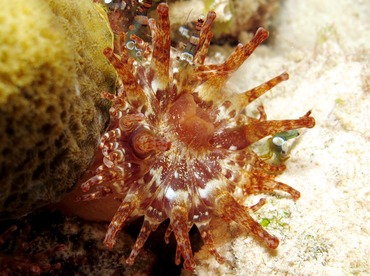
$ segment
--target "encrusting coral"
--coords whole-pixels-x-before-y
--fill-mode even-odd
[[[175,261],[178,265],[183,258],[185,269],[193,270],[196,266],[188,234],[191,227],[195,225],[210,253],[221,263],[225,260],[216,250],[213,242],[211,221],[218,216],[228,222],[233,221],[246,228],[270,248],[277,248],[279,239],[269,233],[249,215],[265,205],[264,198],[252,206],[243,206],[244,201],[251,195],[279,190],[290,194],[295,201],[300,197],[300,193],[288,185],[275,180],[275,175],[285,170],[285,165],[270,165],[260,158],[249,146],[267,136],[300,128],[312,128],[316,123],[310,111],[298,119],[290,120],[268,120],[262,106],[258,107],[260,118],[253,118],[245,115],[245,107],[278,84],[288,79],[288,73],[283,73],[260,85],[243,93],[235,93],[226,83],[232,75],[268,36],[268,32],[260,27],[250,42],[244,45],[239,44],[231,55],[221,64],[205,64],[212,36],[211,28],[216,16],[215,12],[209,12],[206,19],[199,19],[186,47],[182,50],[171,48],[169,10],[167,3],[160,3],[157,7],[157,19],[147,18],[142,14],[136,16],[134,24],[143,28],[148,25],[152,33],[151,42],[147,42],[138,36],[140,29],[131,26],[135,33],[119,33],[119,39],[113,48],[105,48],[104,53],[117,71],[122,85],[115,95],[103,92],[103,97],[112,101],[110,130],[103,135],[100,144],[102,156],[97,161],[101,163],[91,178],[81,184],[81,190],[85,193],[75,198],[83,203],[95,200],[97,208],[105,209],[98,199],[110,200],[113,205],[119,204],[106,233],[104,244],[111,250],[116,243],[118,235],[126,221],[135,216],[144,216],[144,221],[138,237],[126,263],[132,264],[150,234],[166,219],[170,218],[170,224],[165,234],[166,243],[173,231],[177,244]],[[143,1],[144,5],[149,9],[151,1]],[[145,9],[139,6],[141,12]]]
[[[0,14],[0,135],[0,218],[19,216],[48,203],[56,201],[75,184],[77,180],[88,167],[94,154],[97,143],[109,120],[109,103],[100,97],[101,90],[112,91],[115,85],[116,74],[102,53],[104,48],[112,45],[112,35],[107,23],[90,0],[29,0],[10,1],[0,0],[1,5]]]

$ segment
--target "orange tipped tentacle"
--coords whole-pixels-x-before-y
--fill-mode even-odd
[[[171,224],[169,224],[167,228],[165,233],[164,238],[166,244],[169,244],[169,238],[173,231]]]
[[[112,189],[110,187],[100,186],[101,187],[97,187],[97,191],[91,193],[80,195],[82,196],[78,196],[74,199],[77,201],[87,201],[100,199],[105,197],[113,193]]]
[[[126,263],[130,265],[134,264],[135,259],[139,253],[144,244],[152,231],[155,231],[158,225],[159,224],[153,224],[149,221],[147,220],[145,218],[140,231],[129,257],[126,259]]]
[[[149,19],[149,25],[152,31],[152,43],[153,47],[152,56],[150,67],[153,73],[155,71],[155,78],[156,79],[152,80],[157,82],[156,86],[160,89],[164,89],[168,87],[169,77],[170,53],[170,25],[168,13],[169,8],[166,3],[162,3],[157,6],[157,12],[159,17],[157,22],[153,19]]]
[[[147,110],[149,107],[147,98],[144,92],[136,80],[133,73],[134,70],[131,64],[123,61],[114,54],[112,48],[106,48],[104,51],[105,56],[108,58],[111,63],[115,68],[121,80],[124,87],[127,102],[131,104],[131,105],[139,110]]]
[[[216,211],[225,219],[234,221],[242,225],[248,229],[256,236],[263,240],[264,243],[270,248],[276,249],[279,244],[279,239],[271,235],[265,230],[264,230],[262,226],[251,217],[245,207],[239,204],[231,195],[227,193],[223,193],[216,198],[216,207],[217,205]]]
[[[194,63],[199,64],[203,64],[206,57],[207,56],[212,36],[211,28],[216,17],[216,13],[214,11],[210,11],[207,15],[207,19],[206,20],[202,26],[200,33],[199,42],[196,53],[194,57]]]
[[[201,65],[195,68],[196,76],[202,80],[203,84],[199,91],[200,96],[206,101],[212,101],[216,106],[220,106],[224,102],[227,95],[223,95],[221,87],[222,88],[233,72],[236,71],[261,43],[268,37],[268,31],[260,27],[250,42],[245,45],[239,44],[235,50],[223,64],[219,65]]]
[[[194,59],[194,63],[197,64],[204,64],[205,59],[208,53],[213,35],[211,32],[209,32],[203,44],[203,46],[196,54]]]
[[[281,132],[302,128],[311,128],[315,126],[315,121],[313,117],[310,117],[310,111],[303,116],[298,119],[292,120],[272,120],[253,123],[244,126],[244,134],[246,138],[247,147],[248,146],[267,136],[272,135],[276,133]]]
[[[220,132],[216,133],[212,139],[212,144],[216,147],[221,147],[227,149],[243,149],[258,141],[263,138],[277,133],[291,130],[301,128],[311,128],[315,126],[315,121],[313,117],[310,117],[310,111],[302,117],[298,119],[292,120],[279,120],[257,121],[250,122],[249,124],[243,126],[239,126],[232,128],[226,128]]]
[[[246,208],[254,212],[258,211],[266,202],[266,199],[265,198],[261,198],[258,203],[255,203],[257,204],[250,206],[244,208]]]
[[[207,226],[203,225],[199,226],[197,226],[203,240],[208,249],[208,250],[216,259],[218,263],[223,264],[225,261],[224,257],[221,256],[215,248],[214,241],[210,230],[208,224]]]
[[[126,220],[130,217],[133,212],[138,206],[138,199],[136,196],[132,196],[129,198],[125,198],[125,199],[121,204],[110,223],[104,240],[104,244],[110,249],[112,249],[117,241],[117,237],[119,232],[122,228]]]
[[[231,96],[230,101],[231,102],[232,102],[234,107],[238,113],[244,109],[247,105],[264,94],[283,81],[288,80],[289,76],[288,73],[285,72],[264,83],[243,93],[238,94],[236,93]]]
[[[266,121],[267,119],[267,115],[266,113],[263,105],[259,105],[257,108],[258,111],[260,116],[258,119],[260,121]]]
[[[226,60],[223,64],[217,65],[205,65],[199,66],[198,71],[211,71],[226,72],[229,74],[237,70],[262,42],[268,38],[268,31],[261,27],[256,32],[254,36],[251,41],[244,45],[238,44],[235,50]]]
[[[194,270],[196,264],[193,255],[188,233],[189,229],[188,216],[188,212],[186,208],[182,206],[174,206],[171,211],[171,216],[170,216],[172,228],[177,242],[176,257],[176,264],[180,264],[181,256],[183,257],[184,261],[184,268],[190,270]]]
[[[96,171],[96,175],[84,182],[80,185],[82,191],[85,192],[89,191],[92,186],[95,186],[105,184],[113,180],[118,178],[119,176],[116,171],[104,169],[104,166],[99,166]]]
[[[221,72],[222,71],[226,71],[230,73],[236,71],[244,62],[254,51],[263,41],[267,39],[269,34],[268,31],[261,27],[256,31],[256,32],[254,36],[249,43],[248,43],[244,45],[239,44],[236,49],[220,67]]]
[[[300,199],[299,198],[301,193],[290,186],[284,183],[276,181],[269,175],[264,176],[261,172],[256,173],[258,172],[256,170],[252,171],[252,175],[249,175],[249,181],[242,186],[243,192],[247,195],[259,193],[264,192],[272,192],[276,190],[278,190],[286,192],[290,194],[294,200]]]

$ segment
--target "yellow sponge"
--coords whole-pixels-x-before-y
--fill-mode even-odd
[[[20,0],[14,1],[0,0],[0,163],[0,218],[19,216],[48,203],[56,201],[75,184],[77,180],[88,167],[94,154],[97,143],[109,120],[108,103],[102,100],[99,94],[103,91],[113,91],[116,78],[115,72],[102,53],[104,48],[112,45],[111,32],[105,19],[90,0]]]

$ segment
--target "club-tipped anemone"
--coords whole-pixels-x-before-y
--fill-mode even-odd
[[[132,264],[149,235],[166,219],[170,218],[170,224],[165,236],[165,240],[173,231],[177,244],[175,261],[178,265],[184,259],[184,268],[193,270],[196,266],[188,234],[191,227],[195,224],[210,252],[221,264],[224,260],[215,248],[210,223],[216,216],[243,226],[270,248],[277,248],[279,239],[271,235],[249,215],[264,205],[265,199],[253,206],[247,207],[241,203],[251,194],[268,193],[278,190],[289,193],[295,201],[300,197],[300,193],[291,187],[274,179],[276,175],[286,169],[284,165],[270,165],[251,150],[249,146],[264,137],[299,128],[312,128],[315,122],[308,112],[299,119],[289,120],[267,120],[263,108],[259,106],[260,118],[252,118],[245,115],[245,107],[250,103],[281,82],[288,79],[288,74],[284,73],[244,93],[237,93],[227,88],[227,82],[232,75],[268,36],[268,32],[262,28],[258,29],[251,41],[245,45],[239,44],[231,55],[221,64],[204,64],[212,37],[211,27],[216,16],[215,12],[209,12],[205,20],[199,20],[184,52],[171,48],[170,37],[170,25],[167,4],[162,3],[157,6],[157,20],[150,18],[148,22],[152,36],[151,44],[134,35],[121,34],[116,49],[107,48],[104,53],[118,73],[122,86],[116,96],[104,92],[102,96],[112,101],[110,130],[102,137],[100,145],[103,156],[95,175],[80,186],[84,192],[91,192],[81,196],[79,200],[99,199],[115,191],[120,195],[120,205],[108,227],[104,242],[108,248],[113,248],[120,230],[131,217],[144,216],[144,222],[132,251],[125,262]],[[129,55],[127,43],[134,41],[141,53],[140,60]]]

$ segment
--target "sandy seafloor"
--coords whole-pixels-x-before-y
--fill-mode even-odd
[[[298,118],[311,109],[317,125],[312,129],[304,130],[292,146],[290,158],[286,163],[288,169],[276,179],[292,186],[301,192],[301,197],[296,203],[288,196],[266,196],[268,203],[253,216],[259,220],[267,217],[271,223],[265,228],[281,240],[277,250],[271,251],[240,229],[220,222],[218,226],[218,251],[227,258],[227,263],[220,266],[205,248],[196,254],[197,264],[196,274],[201,275],[370,275],[370,120],[370,1],[331,0],[327,1],[318,0],[304,1],[286,0],[282,5],[272,31],[269,46],[261,46],[237,73],[236,81],[242,89],[252,87],[285,71],[289,72],[290,80],[281,84],[259,99],[258,104],[263,103],[269,119]],[[258,197],[250,199],[247,203],[257,203]]]

